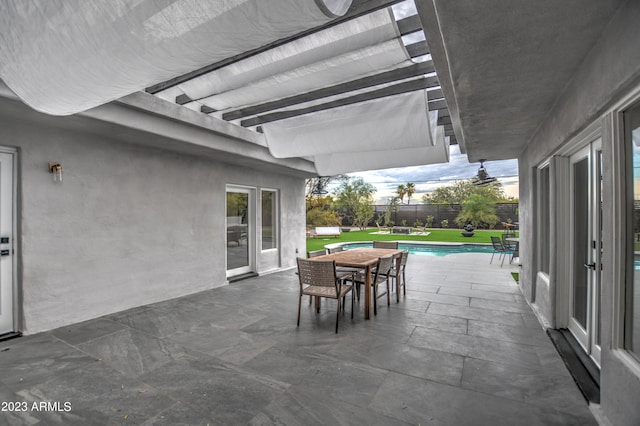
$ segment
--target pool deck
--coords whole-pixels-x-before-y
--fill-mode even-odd
[[[420,424],[455,425],[597,425],[587,404],[510,274],[519,269],[512,265],[489,264],[490,254],[461,254],[442,257],[410,256],[407,267],[407,295],[387,308],[382,301],[376,318],[364,321],[362,309],[357,303],[353,321],[349,311],[341,318],[339,334],[334,333],[336,303],[324,302],[320,315],[303,299],[300,328],[296,327],[298,283],[293,270],[262,276],[177,299],[137,308],[43,333],[0,342],[0,401],[26,403],[27,411],[0,411],[0,425],[91,425],[124,424],[164,425],[271,424],[302,425],[340,424],[395,425]],[[32,410],[34,402],[60,403],[58,412]]]

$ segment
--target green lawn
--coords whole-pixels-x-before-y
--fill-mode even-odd
[[[376,232],[376,228],[372,228],[365,231],[358,231],[342,232],[341,237],[307,238],[307,251],[323,249],[325,245],[334,243],[345,242],[352,242],[382,240],[380,241],[390,240],[434,242],[454,242],[477,243],[491,244],[490,236],[494,235],[500,237],[504,231],[500,230],[476,230],[474,236],[470,237],[463,237],[460,229],[437,229],[427,230],[431,233],[426,236],[417,236],[398,234],[372,234],[372,232]]]

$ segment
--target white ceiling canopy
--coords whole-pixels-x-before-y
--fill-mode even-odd
[[[313,156],[318,173],[325,176],[358,171],[423,164],[429,164],[448,161],[448,145],[445,141],[442,126],[437,126],[438,111],[428,111],[426,91],[422,90],[373,100],[270,123],[263,126],[270,152],[277,158]]]
[[[52,115],[67,115],[86,110],[143,89],[148,86],[192,71],[206,65],[265,45],[326,23],[337,16],[345,13],[351,4],[351,0],[239,0],[215,1],[187,0],[123,0],[99,1],[65,0],[0,1],[0,78],[26,103],[35,109]]]
[[[389,10],[383,9],[378,11],[276,47],[185,82],[179,85],[180,89],[193,100],[199,99],[244,87],[254,82],[269,78],[306,66],[395,39],[398,37],[395,21]]]
[[[257,144],[268,147],[274,157],[313,158],[320,175],[448,161],[448,143],[456,143],[451,121],[413,0],[115,0],[104,2],[73,0],[25,0],[0,2],[0,77],[23,101],[39,111],[57,115],[75,114],[141,90],[164,100],[253,131],[266,133]]]

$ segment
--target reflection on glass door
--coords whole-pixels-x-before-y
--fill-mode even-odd
[[[600,300],[602,245],[602,154],[600,141],[595,141],[572,156],[570,160],[571,170],[571,285],[569,329],[590,356],[599,364],[600,360]]]
[[[251,194],[250,190],[241,188],[228,188],[226,194],[226,252],[227,276],[232,276],[237,275],[251,271],[251,241],[250,234],[251,230],[250,225],[251,211],[252,207],[251,202]]]

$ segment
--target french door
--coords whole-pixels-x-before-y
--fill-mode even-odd
[[[597,139],[570,157],[570,181],[571,189],[570,228],[571,240],[570,308],[569,329],[584,349],[599,366],[600,364],[600,330],[602,258],[602,154],[601,141]]]
[[[255,191],[248,188],[228,186],[226,192],[226,263],[227,277],[239,275],[253,271],[253,264],[254,242],[252,225],[255,208]]]
[[[14,244],[14,185],[13,181],[14,173],[13,167],[14,159],[14,154],[4,152],[0,152],[0,335],[12,332],[17,331],[15,318],[16,316],[16,293],[14,275],[14,267],[15,263],[13,250]]]

